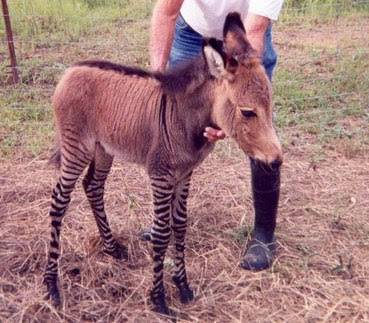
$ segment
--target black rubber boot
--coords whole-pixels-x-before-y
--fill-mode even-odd
[[[273,260],[275,248],[275,244],[274,233],[275,229],[280,190],[280,164],[275,164],[271,167],[260,162],[250,159],[252,182],[252,187],[255,215],[254,228],[252,238],[247,248],[246,254],[240,264],[241,267],[248,270],[261,270],[269,267]]]

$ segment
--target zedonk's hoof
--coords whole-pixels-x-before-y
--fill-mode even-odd
[[[51,302],[54,307],[58,307],[61,305],[61,301],[59,291],[56,282],[46,282],[47,288],[47,292],[46,299],[50,299]]]
[[[119,243],[117,242],[116,241],[114,251],[110,252],[112,251],[105,250],[103,251],[107,254],[118,260],[127,259],[128,257],[126,248]]]
[[[194,299],[194,294],[187,282],[187,278],[186,280],[181,282],[176,276],[173,276],[172,279],[173,281],[176,285],[179,291],[179,294],[181,303],[186,304]]]
[[[167,305],[165,304],[155,304],[153,310],[158,313],[163,315],[170,316],[172,315],[171,311]]]
[[[269,267],[272,263],[274,257],[275,245],[275,240],[270,243],[266,244],[260,241],[253,239],[250,244],[250,246],[247,251],[243,259],[240,264],[241,267],[247,270],[257,271],[265,269]]]
[[[151,290],[150,295],[150,297],[153,304],[154,305],[153,310],[158,313],[172,318],[174,317],[174,313],[170,310],[168,306],[166,305],[165,296],[164,292],[160,293],[153,293]]]
[[[193,291],[189,288],[185,288],[187,289],[180,289],[179,291],[180,299],[181,303],[186,304],[193,300],[194,299],[194,295]]]

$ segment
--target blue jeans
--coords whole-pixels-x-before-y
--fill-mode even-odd
[[[168,64],[169,69],[173,68],[174,66],[184,62],[201,53],[202,45],[202,36],[191,28],[180,14],[175,24],[174,37]],[[272,73],[277,61],[277,56],[272,44],[271,32],[272,26],[270,23],[266,30],[265,39],[265,46],[262,63],[270,80],[272,80]]]

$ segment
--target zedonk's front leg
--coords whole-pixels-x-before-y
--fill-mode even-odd
[[[172,176],[168,175],[155,176],[150,176],[153,195],[154,213],[153,226],[151,232],[151,240],[153,248],[153,259],[154,263],[153,272],[153,288],[150,293],[151,299],[154,305],[154,310],[165,315],[171,315],[165,301],[165,293],[163,279],[164,260],[166,251],[168,246],[171,234],[170,222],[171,204],[174,186]]]
[[[179,182],[175,189],[175,196],[172,201],[172,229],[175,240],[175,265],[173,275],[173,280],[178,288],[179,289],[180,299],[182,303],[187,303],[194,298],[193,292],[190,288],[188,284],[185,266],[185,238],[187,222],[187,200],[190,184],[191,172],[186,178]]]

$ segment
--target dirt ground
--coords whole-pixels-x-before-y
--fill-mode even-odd
[[[285,147],[285,158],[277,232],[278,247],[275,262],[270,269],[257,273],[245,271],[238,266],[247,242],[246,235],[252,225],[252,212],[248,164],[243,155],[227,140],[219,145],[217,149],[194,174],[189,204],[190,228],[187,237],[187,266],[191,285],[195,292],[195,299],[190,305],[181,305],[169,275],[172,263],[169,256],[166,260],[166,281],[170,306],[178,312],[180,322],[201,321],[289,321],[293,322],[304,321],[369,321],[369,228],[368,224],[369,160],[362,155],[349,160],[332,150],[324,162],[312,165],[306,157],[304,149]],[[147,322],[164,320],[150,311],[148,295],[151,284],[151,269],[150,246],[136,238],[136,232],[150,223],[150,197],[148,181],[144,171],[133,165],[115,162],[106,187],[106,206],[112,228],[119,240],[127,246],[128,261],[117,261],[103,254],[99,242],[97,229],[80,184],[76,190],[62,229],[62,255],[60,263],[60,285],[63,297],[62,309],[55,310],[44,298],[45,289],[42,283],[42,274],[45,266],[49,229],[48,211],[50,190],[57,177],[57,171],[48,166],[44,156],[22,164],[2,165],[0,172],[1,199],[0,204],[0,253],[2,270],[0,276],[0,318],[5,321],[114,321]]]

